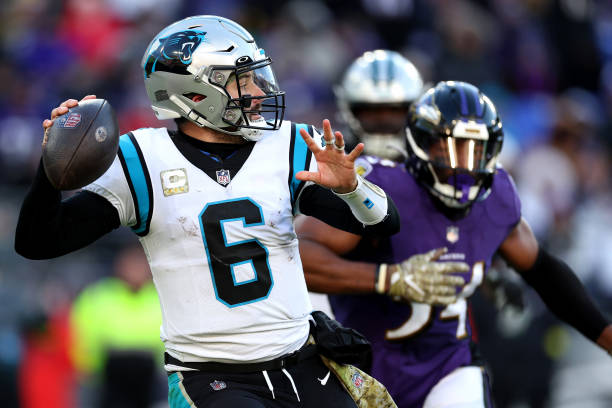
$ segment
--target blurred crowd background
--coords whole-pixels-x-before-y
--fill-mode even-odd
[[[94,407],[102,379],[93,366],[80,360],[70,333],[83,290],[118,275],[117,250],[136,241],[129,231],[118,230],[86,249],[52,261],[27,261],[14,253],[13,242],[18,209],[40,160],[41,123],[61,101],[93,93],[110,101],[117,111],[122,132],[141,127],[174,126],[156,121],[144,90],[140,60],[148,43],[163,26],[189,15],[214,14],[231,18],[246,27],[274,60],[273,66],[282,89],[287,92],[287,119],[319,125],[322,119],[338,117],[332,89],[349,63],[367,49],[386,48],[399,51],[415,64],[429,84],[451,79],[467,81],[481,87],[497,105],[504,124],[505,138],[501,162],[514,176],[522,198],[523,212],[543,245],[570,264],[608,317],[612,317],[612,2],[608,0],[222,0],[3,0],[0,7],[0,407]],[[517,306],[516,292],[492,288],[495,297],[476,297],[473,312],[484,357],[493,373],[493,387],[498,407],[612,407],[612,358],[551,316],[534,293],[523,287],[523,308]],[[499,264],[492,273],[523,286],[514,274]],[[113,312],[113,319],[138,307],[124,299],[128,305]],[[95,327],[102,318],[93,313],[80,319]],[[164,406],[163,394],[140,406]],[[156,359],[162,354],[158,345],[134,344],[154,350]],[[119,348],[133,340],[121,339]]]

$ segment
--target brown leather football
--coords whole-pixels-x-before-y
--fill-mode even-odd
[[[73,107],[65,114],[55,119],[53,125],[48,129],[42,151],[43,165],[46,175],[53,186],[60,190],[71,190],[83,187],[94,181],[110,167],[118,151],[119,133],[117,119],[114,111],[110,104],[104,99],[92,99],[79,102],[78,106]]]

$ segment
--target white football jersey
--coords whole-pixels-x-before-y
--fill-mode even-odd
[[[161,337],[169,354],[183,361],[254,362],[269,360],[298,349],[306,341],[309,331],[309,314],[312,309],[308,295],[293,224],[297,197],[306,184],[294,178],[299,170],[316,170],[316,162],[298,132],[302,127],[314,135],[313,127],[285,122],[279,130],[266,132],[262,140],[256,142],[247,160],[230,181],[229,172],[217,171],[215,181],[183,156],[165,129],[141,129],[122,136],[118,156],[109,170],[86,189],[103,196],[117,208],[122,224],[130,227],[137,233],[147,255],[161,304],[162,318]]]

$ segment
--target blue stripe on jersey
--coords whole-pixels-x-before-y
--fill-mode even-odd
[[[191,408],[192,404],[187,399],[181,388],[182,379],[177,372],[175,372],[168,376],[168,400],[170,408]]]
[[[139,236],[143,236],[147,234],[149,229],[153,208],[153,197],[151,183],[149,173],[145,162],[137,142],[132,134],[128,133],[120,137],[119,144],[120,160],[131,190],[136,213],[137,223],[130,228]]]
[[[305,129],[312,137],[314,133],[312,127],[305,124],[292,124],[292,139],[290,149],[290,162],[291,178],[289,186],[290,188],[292,207],[293,207],[301,189],[305,183],[302,181],[295,178],[295,176],[299,171],[308,170],[310,163],[311,153],[300,134],[300,129]]]

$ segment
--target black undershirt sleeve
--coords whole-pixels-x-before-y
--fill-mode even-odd
[[[352,233],[360,235],[377,236],[385,236],[392,235],[398,232],[400,228],[400,219],[399,214],[395,205],[391,198],[387,195],[388,208],[386,218],[378,224],[367,226],[358,221],[353,215],[348,205],[330,190],[317,185],[310,185],[303,190],[299,197],[299,209],[302,214],[312,216],[336,228]]]
[[[48,180],[41,163],[30,190],[26,196],[22,205],[15,234],[15,251],[28,259],[47,259],[57,257],[79,249],[88,245],[107,233],[120,226],[120,221],[118,213],[114,206],[103,197],[88,191],[82,191],[67,199],[62,202],[60,191],[54,189]]]
[[[529,285],[533,287],[551,311],[559,318],[572,326],[589,339],[595,342],[609,323],[590,298],[584,287],[568,265],[561,260],[549,254],[540,247],[536,261],[531,269],[519,273]]]

